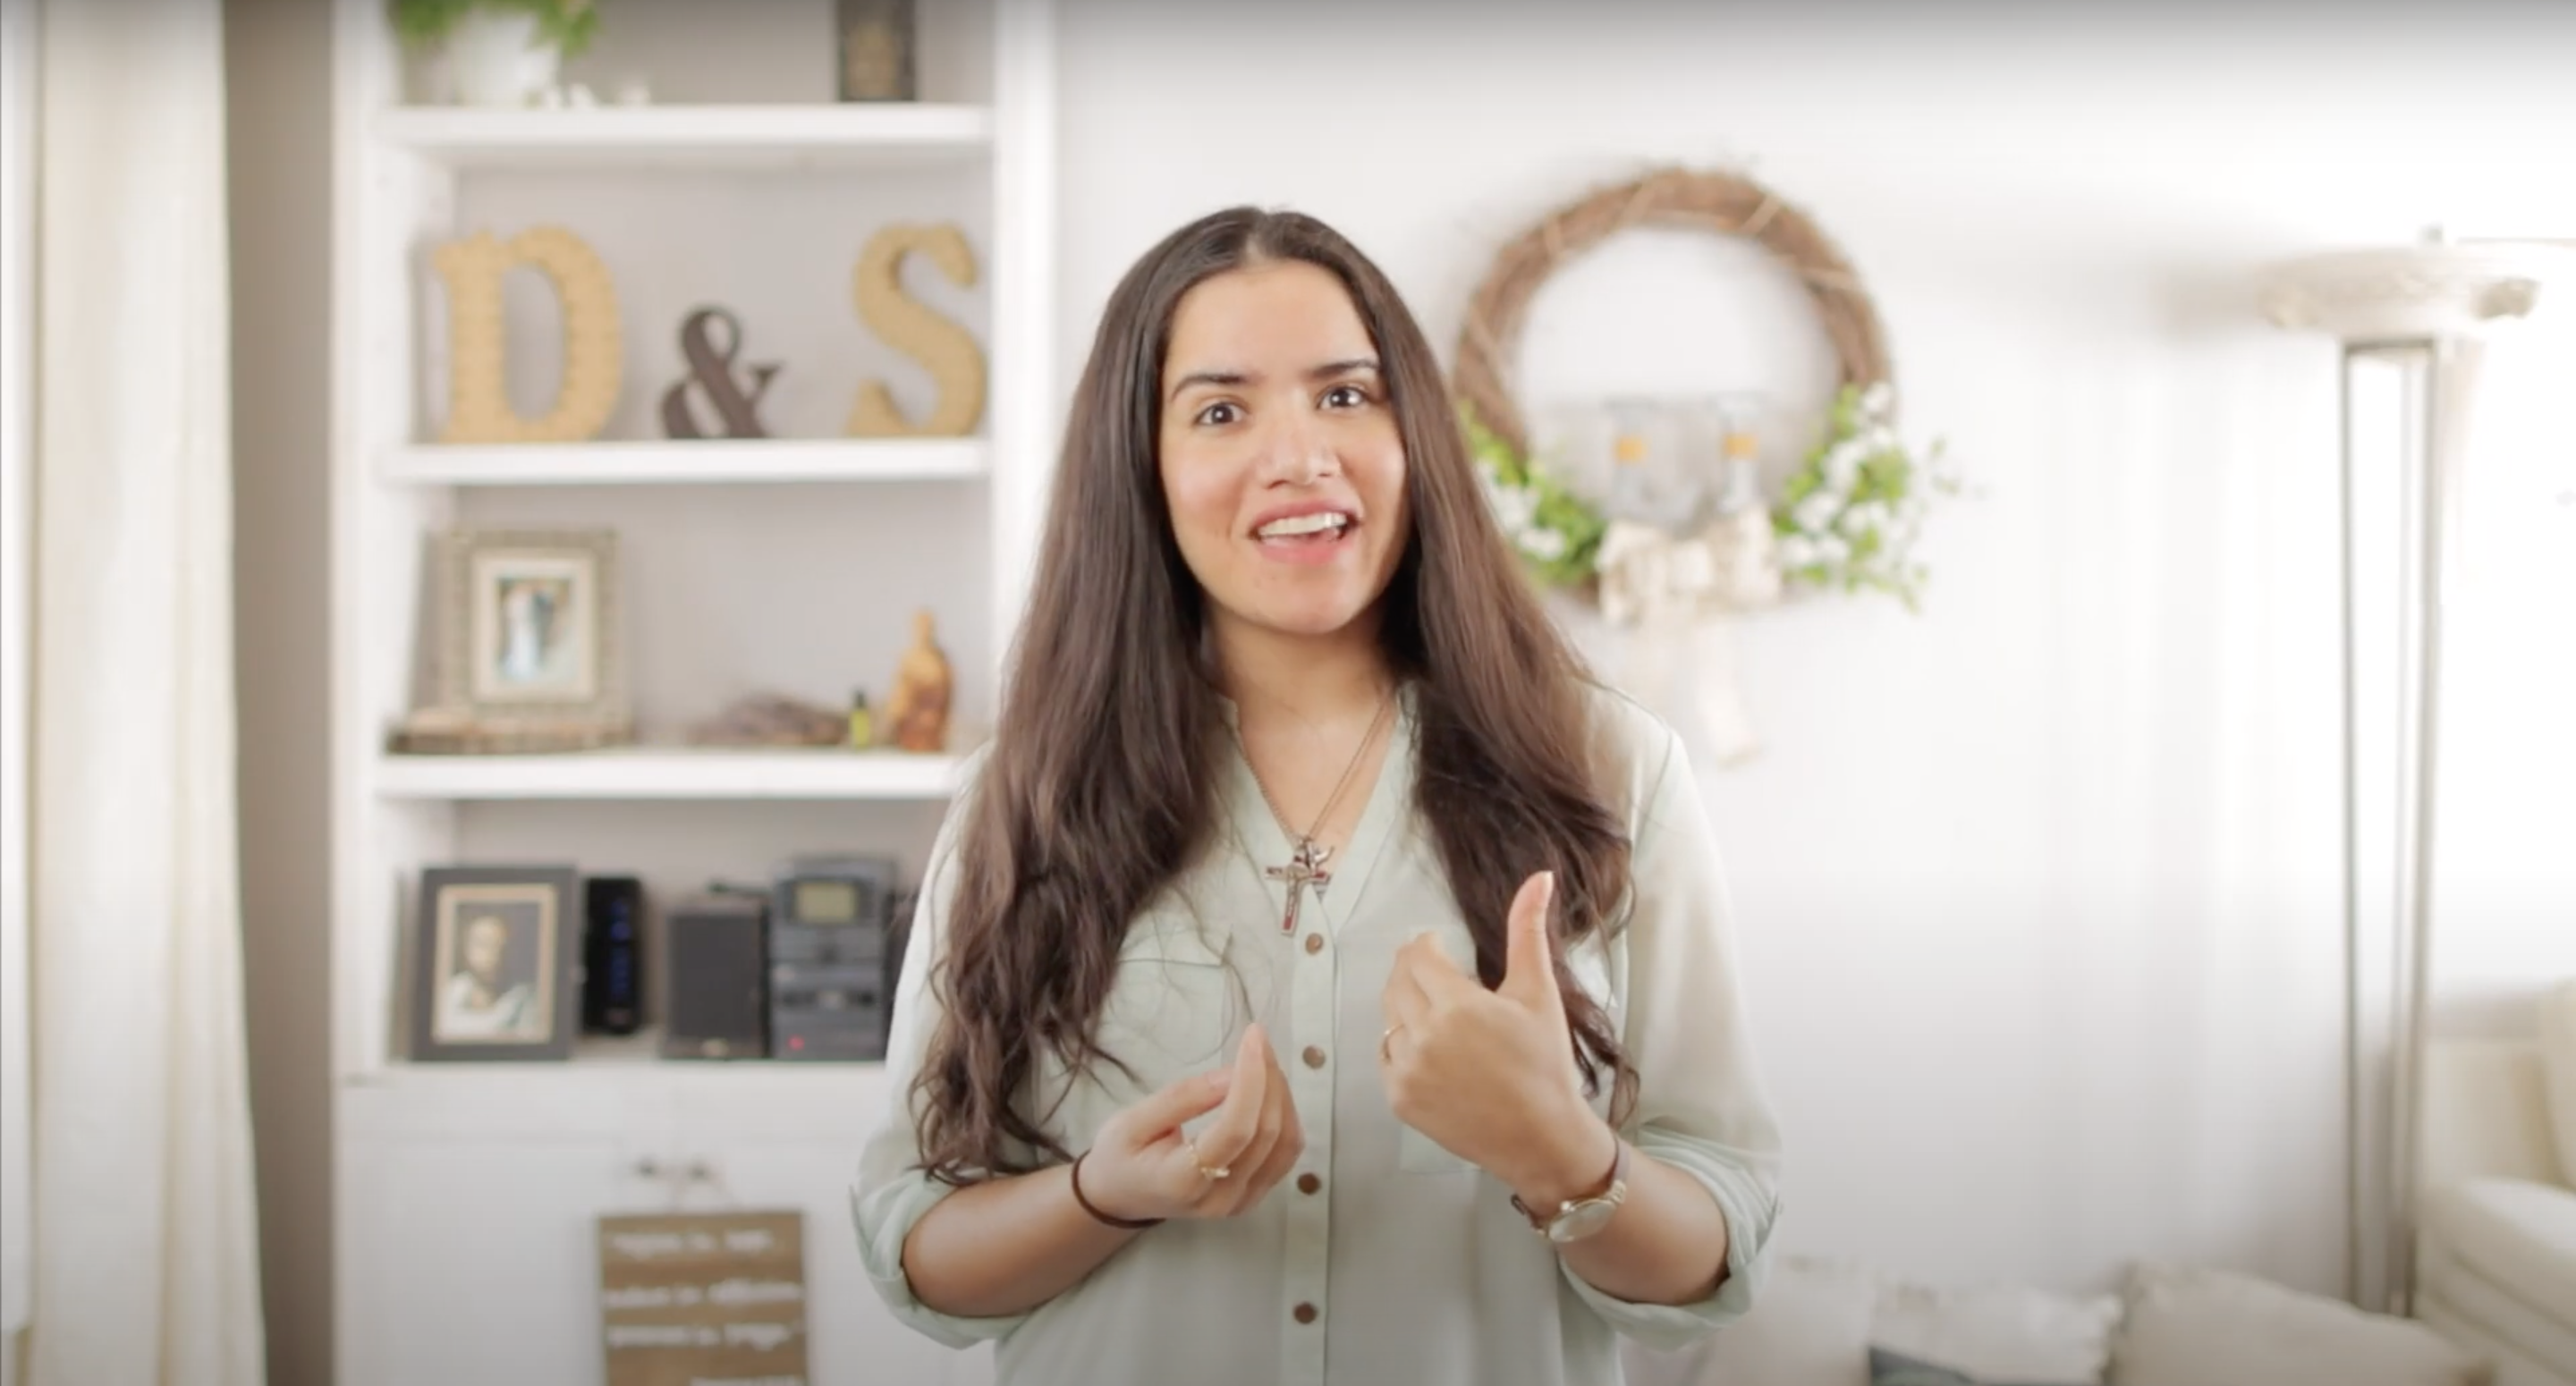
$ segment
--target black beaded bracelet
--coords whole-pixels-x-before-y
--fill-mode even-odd
[[[1087,1214],[1102,1224],[1122,1230],[1140,1230],[1159,1225],[1164,1219],[1126,1219],[1107,1214],[1092,1204],[1084,1194],[1080,1182],[1080,1170],[1082,1162],[1090,1152],[1086,1151],[1074,1161],[1070,1171],[1072,1192],[1076,1200]]]

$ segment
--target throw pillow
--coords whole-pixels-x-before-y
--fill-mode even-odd
[[[2137,1267],[2130,1280],[2124,1324],[2114,1340],[2110,1386],[2491,1386],[2492,1367],[2418,1322],[2362,1312],[2349,1304],[2299,1292],[2243,1274],[2150,1264]]]
[[[2075,1296],[2004,1284],[1944,1287],[1899,1283],[1883,1288],[1871,1333],[1871,1345],[1902,1356],[1945,1365],[1978,1381],[2059,1382],[2098,1386],[2107,1368],[2111,1337],[2123,1309],[2117,1295]]]
[[[1785,1256],[1773,1264],[1752,1307],[1741,1318],[1681,1350],[1661,1351],[1623,1341],[1622,1356],[1627,1386],[1869,1386],[1868,1342],[1876,1293],[1876,1279],[1863,1268]]]
[[[2540,1042],[2549,1109],[2553,1126],[2562,1182],[2576,1188],[2576,979],[2556,985],[2543,998],[2541,1009]]]
[[[1874,1347],[1871,1351],[1871,1386],[2004,1386],[2003,1382],[1995,1378],[1981,1378],[1956,1369]]]

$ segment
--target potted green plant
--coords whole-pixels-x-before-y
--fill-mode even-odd
[[[578,55],[589,44],[598,22],[593,0],[389,0],[395,31],[415,47],[440,49],[447,62],[457,102],[469,106],[522,107],[553,84],[562,58]]]

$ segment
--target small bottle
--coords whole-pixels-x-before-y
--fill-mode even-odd
[[[1613,517],[1638,523],[1653,524],[1659,520],[1659,498],[1648,468],[1648,441],[1642,428],[1621,427],[1614,437],[1612,474],[1605,508]]]
[[[1758,466],[1758,437],[1749,426],[1730,421],[1722,442],[1725,486],[1717,528],[1727,605],[1742,611],[1771,605],[1779,599],[1781,582],[1769,509],[1762,496]]]
[[[1759,505],[1758,439],[1750,429],[1740,426],[1730,426],[1724,435],[1723,450],[1725,489],[1719,508],[1722,514],[1732,516]]]
[[[864,689],[854,692],[849,716],[848,743],[852,749],[866,749],[874,745],[872,715]]]

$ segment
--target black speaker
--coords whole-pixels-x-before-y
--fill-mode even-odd
[[[644,1008],[644,898],[641,880],[630,876],[601,876],[584,880],[583,974],[581,1019],[584,1032],[628,1036],[641,1026]]]
[[[665,986],[666,1016],[662,1053],[666,1058],[764,1058],[768,1053],[768,969],[765,900],[747,895],[692,896],[669,911],[664,920],[661,971]]]

